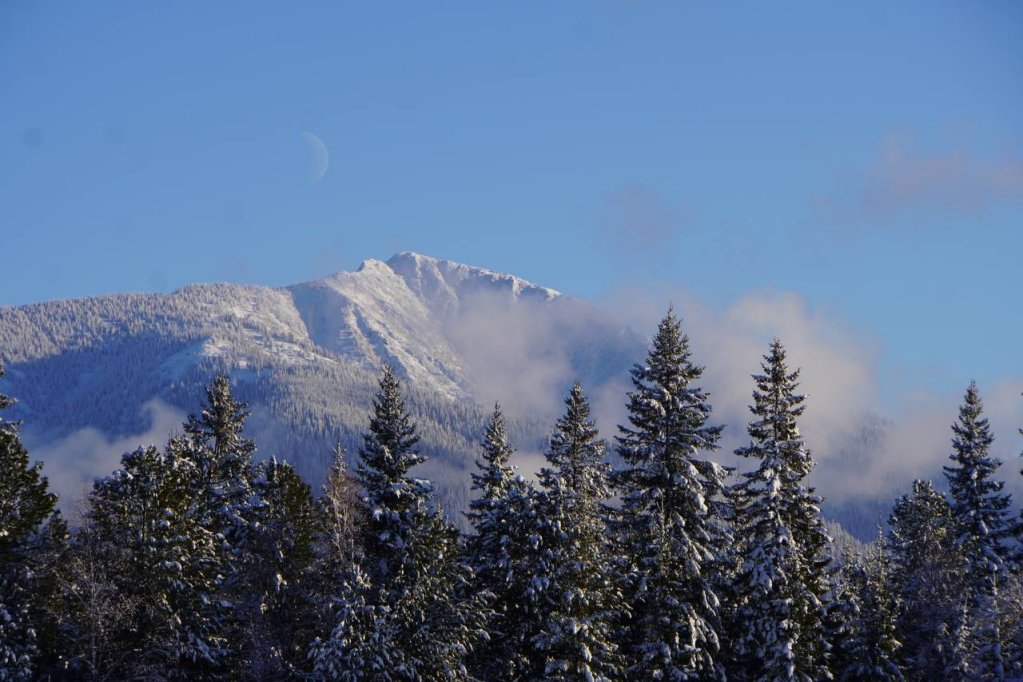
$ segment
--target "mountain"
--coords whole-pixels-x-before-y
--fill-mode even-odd
[[[203,387],[217,371],[230,374],[239,397],[251,403],[249,431],[263,454],[289,459],[308,480],[318,484],[338,438],[353,454],[360,444],[381,364],[390,362],[405,380],[413,412],[419,422],[424,452],[432,457],[421,474],[437,481],[446,508],[461,509],[485,416],[494,400],[500,400],[512,418],[511,435],[525,453],[537,453],[572,381],[579,378],[592,395],[612,395],[620,404],[628,367],[645,356],[645,340],[604,310],[510,275],[411,253],[399,253],[387,261],[366,260],[359,269],[283,288],[228,284],[190,285],[170,294],[127,294],[0,308],[0,356],[8,370],[5,391],[19,399],[12,416],[24,420],[24,438],[62,492],[74,496],[84,481],[111,471],[122,451],[142,440],[163,441],[168,427],[199,407]]]

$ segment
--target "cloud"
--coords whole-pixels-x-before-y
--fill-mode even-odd
[[[185,416],[181,411],[154,397],[142,405],[140,412],[150,425],[145,433],[122,437],[112,437],[94,428],[84,428],[56,441],[32,446],[32,442],[42,439],[26,435],[25,441],[32,459],[42,461],[44,465],[43,472],[49,480],[50,489],[60,495],[59,505],[62,510],[73,513],[97,476],[102,476],[118,468],[123,453],[133,451],[141,445],[163,445],[173,433],[179,432]]]
[[[963,395],[917,393],[891,414],[878,415],[878,343],[833,312],[811,306],[802,296],[789,292],[763,292],[747,295],[723,306],[712,305],[684,292],[664,290],[657,292],[622,292],[611,305],[636,328],[652,331],[665,310],[651,301],[673,301],[691,341],[695,361],[706,368],[700,384],[711,392],[714,422],[726,424],[718,460],[729,465],[748,466],[730,453],[749,439],[745,432],[753,387],[751,374],[760,371],[760,362],[773,336],[781,339],[787,350],[789,367],[800,368],[800,390],[806,397],[806,410],[799,423],[817,464],[810,480],[829,501],[837,503],[884,499],[904,493],[914,478],[927,478],[943,483],[941,472],[950,451],[951,426]],[[1018,504],[1023,500],[1023,478],[1017,473],[1021,463],[1015,456],[1023,447],[1023,440],[1016,431],[1023,423],[1023,376],[981,390],[996,439],[994,451],[1006,464],[999,473]]]
[[[802,422],[803,432],[814,447],[818,461],[826,461],[837,448],[837,441],[861,422],[863,415],[877,400],[875,344],[839,317],[824,310],[812,308],[802,296],[789,292],[764,292],[748,295],[722,307],[713,306],[686,293],[668,291],[662,300],[672,300],[691,342],[695,362],[706,367],[701,384],[712,393],[715,421],[727,424],[725,450],[746,441],[745,426],[748,421],[753,385],[752,374],[760,371],[760,364],[771,340],[778,336],[786,347],[790,368],[800,368],[801,391],[808,396],[808,407]],[[666,310],[649,306],[650,295],[634,293],[616,301],[613,306],[640,328],[652,330]]]
[[[912,146],[904,136],[892,135],[882,141],[868,167],[858,172],[848,173],[841,179],[842,189],[827,195],[811,198],[811,205],[817,216],[834,223],[887,225],[900,218],[932,215],[977,216],[1000,204],[1023,201],[1023,160],[1012,156],[994,157],[964,147],[934,151],[925,151]]]
[[[692,211],[689,207],[675,203],[659,191],[641,184],[622,185],[608,195],[598,210],[595,220],[595,235],[598,246],[609,256],[616,267],[627,267],[631,264],[643,263],[645,269],[652,263],[659,266],[668,264],[674,241],[687,230],[693,227]]]

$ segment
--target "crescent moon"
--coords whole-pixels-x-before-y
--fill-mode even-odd
[[[314,184],[323,178],[329,167],[329,153],[325,144],[319,137],[312,133],[303,131],[302,136],[308,146],[314,157],[310,166],[309,179],[311,184]]]

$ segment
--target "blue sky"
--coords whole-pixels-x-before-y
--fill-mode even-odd
[[[973,377],[984,384],[1023,376],[1019,339],[1023,337],[1023,3],[1013,2],[730,3],[728,7],[648,2],[385,3],[7,2],[0,4],[0,241],[4,260],[0,305],[127,291],[168,291],[197,280],[286,285],[408,249],[510,272],[595,302],[619,300],[622,290],[645,291],[661,309],[676,290],[722,308],[755,292],[796,292],[810,309],[839,319],[876,350],[886,401],[915,389],[958,391]],[[316,160],[301,133],[315,133],[330,151],[329,169],[317,183],[309,180]]]

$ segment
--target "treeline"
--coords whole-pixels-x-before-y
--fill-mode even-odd
[[[797,427],[805,406],[780,341],[773,341],[754,380],[749,443],[735,452],[750,461],[749,472],[739,474],[712,461],[720,434],[679,320],[670,312],[660,324],[645,363],[634,366],[626,423],[613,442],[620,464],[612,470],[582,387],[574,386],[550,438],[537,483],[517,475],[501,411],[495,406],[482,443],[467,516],[473,531],[463,536],[441,512],[430,483],[410,475],[423,458],[398,378],[385,367],[354,473],[340,445],[318,496],[284,461],[253,462],[254,444],[241,434],[248,412],[221,375],[208,386],[204,406],[164,448],[144,447],[123,456],[120,469],[95,483],[74,533],[60,515],[38,464],[31,465],[14,423],[0,423],[0,680],[42,679],[611,680],[994,680],[1023,677],[1023,593],[1021,529],[989,451],[992,439],[976,387],[969,386],[954,428],[946,495],[921,480],[892,509],[888,531],[863,555],[838,563],[820,513],[821,499],[805,481],[814,463]]]

